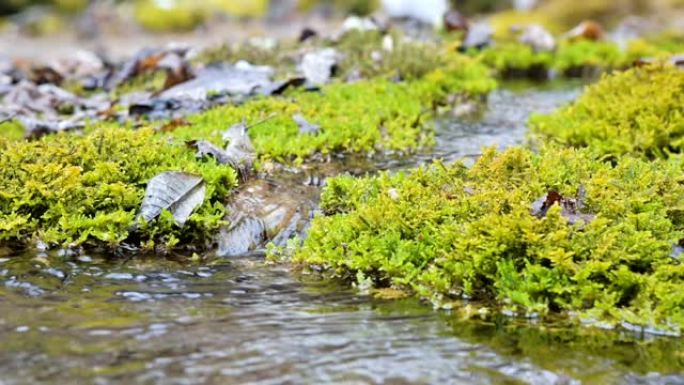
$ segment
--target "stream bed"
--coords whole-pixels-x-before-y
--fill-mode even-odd
[[[130,258],[50,252],[15,255],[9,250],[0,250],[0,385],[35,384],[503,384],[684,384],[684,344],[681,339],[652,337],[621,332],[572,327],[561,322],[552,326],[501,316],[466,321],[414,299],[388,300],[365,295],[341,282],[324,282],[293,270],[290,266],[266,263],[260,250],[233,258],[179,256],[166,258]],[[530,112],[546,112],[574,98],[580,90],[575,84],[542,88],[506,88],[491,95],[488,109],[478,119],[450,120],[438,123],[435,149],[430,153],[412,157],[373,161],[372,169],[396,170],[425,163],[436,156],[450,161],[463,157],[476,157],[482,145],[508,146],[525,142],[525,122]],[[275,189],[294,190],[297,177],[275,182]],[[371,169],[358,166],[350,171],[361,174]]]

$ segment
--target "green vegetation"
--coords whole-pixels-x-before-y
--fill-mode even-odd
[[[15,120],[11,120],[0,123],[0,139],[5,138],[3,139],[10,140],[21,140],[24,136],[25,130],[21,123]]]
[[[191,2],[181,2],[170,8],[163,7],[150,0],[140,0],[135,3],[134,12],[134,18],[141,26],[148,30],[157,32],[176,31],[188,31],[192,30],[198,26],[206,19],[207,15],[206,9]]]
[[[238,106],[223,106],[188,118],[189,125],[179,127],[171,134],[155,134],[149,130],[134,131],[116,126],[96,124],[86,129],[85,134],[64,133],[29,142],[19,140],[21,133],[16,123],[3,123],[0,162],[0,180],[4,186],[0,196],[0,242],[18,241],[26,242],[34,238],[61,245],[116,245],[124,241],[137,242],[148,248],[160,243],[170,248],[178,244],[201,246],[218,227],[225,213],[222,202],[236,183],[235,173],[231,168],[197,160],[193,151],[185,147],[184,140],[207,139],[223,146],[221,134],[230,125],[245,121],[250,124],[266,120],[249,131],[260,159],[288,162],[300,162],[317,154],[327,155],[334,152],[412,151],[431,142],[431,130],[428,121],[434,108],[446,102],[448,96],[454,94],[478,96],[491,90],[496,84],[488,75],[486,67],[467,57],[454,55],[448,65],[411,82],[397,83],[379,79],[348,84],[334,84],[324,87],[320,93],[297,91],[285,98],[259,98]],[[132,232],[146,184],[156,173],[178,170],[202,175],[208,187],[207,198],[183,229],[177,228],[169,214]],[[291,116],[298,113],[321,128],[319,133],[302,134]]]
[[[250,123],[266,120],[249,131],[258,155],[262,158],[283,162],[302,161],[315,154],[327,155],[336,152],[370,153],[389,150],[411,152],[430,143],[432,130],[428,122],[435,108],[447,102],[448,96],[456,94],[460,95],[479,96],[492,90],[497,85],[488,75],[487,69],[472,59],[455,54],[450,57],[449,65],[425,75],[422,79],[398,84],[383,78],[347,84],[343,83],[328,85],[319,93],[297,91],[287,99],[263,98],[251,101],[239,106],[223,106],[189,118],[191,125],[176,129],[173,135],[185,139],[205,138],[219,143],[221,131],[226,128],[227,122],[239,122],[244,120]],[[310,122],[321,126],[319,134],[300,134],[299,129],[291,116],[300,113]]]
[[[580,73],[585,69],[598,69],[605,70],[618,69],[630,64],[625,62],[625,58],[623,53],[619,47],[614,43],[601,41],[596,42],[592,41],[582,40],[575,42],[564,42],[560,44],[555,55],[552,67],[561,72],[567,74]]]
[[[216,164],[213,160],[201,161],[182,143],[174,144],[165,139],[156,137],[152,131],[146,129],[135,131],[125,128],[103,127],[84,135],[68,134],[51,135],[36,141],[10,141],[0,138],[0,182],[3,187],[0,193],[0,242],[27,242],[37,239],[53,244],[66,245],[104,245],[115,246],[124,241],[139,241],[143,247],[152,248],[158,245],[172,247],[179,243],[201,247],[221,224],[225,211],[222,202],[236,183],[236,175],[233,169]],[[136,215],[142,201],[147,182],[159,172],[178,170],[198,174],[204,178],[207,188],[205,202],[192,215],[182,230],[176,226],[170,213],[165,213],[156,221],[142,225],[135,231]]]
[[[672,153],[681,153],[684,147],[684,71],[670,65],[657,64],[649,66],[637,68],[603,77],[600,82],[587,88],[583,95],[574,103],[547,116],[533,116],[530,122],[531,129],[541,140],[547,140],[567,146],[588,147],[603,155],[619,156],[625,154],[634,154],[651,158],[664,157]]]
[[[501,154],[489,149],[471,169],[459,163],[449,166],[438,163],[410,172],[357,179],[347,176],[330,179],[322,197],[322,207],[326,215],[316,218],[302,247],[295,251],[294,262],[324,267],[330,272],[364,283],[372,282],[374,286],[408,288],[442,308],[472,300],[479,307],[501,307],[522,314],[573,313],[584,319],[614,324],[621,322],[657,327],[676,332],[684,325],[684,271],[679,260],[672,257],[672,245],[682,238],[683,215],[682,158],[652,163],[624,156],[615,166],[587,150],[545,149],[539,154],[515,147]],[[533,202],[554,190],[566,197],[577,197],[586,188],[583,213],[596,216],[574,222],[558,205],[553,205],[543,217],[532,215]]]
[[[478,54],[482,57],[483,63],[495,69],[498,74],[504,77],[537,77],[546,78],[548,69],[552,67],[554,58],[554,54],[550,52],[535,52],[532,47],[518,43],[502,43],[493,47],[487,48]]]
[[[660,59],[666,58],[684,48],[684,44],[660,45],[652,41],[641,39],[630,41],[624,50],[614,43],[605,41],[592,41],[584,40],[573,42],[567,41],[561,42],[554,52],[536,52],[529,46],[516,42],[501,42],[480,52],[475,51],[470,54],[481,58],[482,62],[496,70],[498,74],[504,77],[545,77],[548,70],[555,70],[564,75],[574,77],[602,71],[620,70],[631,67],[636,61],[647,58]]]

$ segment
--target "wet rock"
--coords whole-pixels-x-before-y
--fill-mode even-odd
[[[182,83],[159,94],[160,99],[186,99],[203,101],[207,100],[210,94],[223,94],[244,96],[255,95],[264,90],[272,90],[274,85],[272,78],[274,72],[272,68],[265,66],[255,66],[243,61],[231,66],[209,67],[197,72],[196,77],[192,80]]]
[[[556,46],[556,42],[552,34],[540,25],[532,24],[525,27],[519,39],[520,43],[530,46],[537,52],[549,52],[554,50]]]
[[[452,9],[445,13],[443,19],[444,28],[448,31],[452,32],[459,31],[468,31],[469,27],[469,23],[467,19],[461,13],[457,11]]]
[[[245,254],[254,249],[265,241],[266,237],[265,227],[263,223],[260,219],[251,217],[235,217],[231,219],[231,226],[221,230],[219,237],[218,255],[221,257],[234,257]]]
[[[228,206],[229,214],[226,219],[231,224],[222,229],[217,238],[218,246],[218,255],[222,257],[233,257],[248,253],[270,241],[279,246],[284,245],[290,238],[304,230],[308,224],[315,200],[318,195],[318,189],[296,185],[283,185],[271,183],[265,180],[255,179],[244,185],[232,199]]]
[[[139,217],[147,221],[151,221],[160,215],[163,210],[168,210],[173,216],[177,224],[182,227],[185,223],[193,211],[203,203],[206,191],[206,186],[203,180],[200,176],[182,172],[165,172],[154,177],[148,184],[141,207]]]
[[[572,40],[583,39],[594,41],[602,40],[604,36],[604,31],[602,26],[598,23],[593,21],[584,21],[578,25],[564,35],[567,38]]]
[[[466,49],[474,48],[481,49],[491,44],[493,33],[493,28],[487,23],[481,22],[472,25],[468,31],[465,38],[463,42],[463,47]]]
[[[24,128],[25,132],[25,137],[28,139],[36,139],[48,134],[72,130],[82,129],[85,127],[84,123],[71,120],[42,120],[26,117],[17,117],[16,120],[20,122]]]
[[[334,74],[337,65],[340,58],[338,51],[332,48],[327,48],[305,54],[300,65],[300,69],[309,84],[319,86],[328,83]]]
[[[193,100],[149,98],[137,101],[121,103],[122,107],[128,105],[128,117],[144,117],[150,120],[157,120],[178,119],[188,115],[200,112],[211,106],[211,104],[203,101]]]
[[[60,59],[48,62],[48,66],[57,73],[64,79],[69,80],[77,80],[92,76],[97,76],[110,70],[109,66],[102,57],[91,51],[80,50],[75,52],[73,56],[69,58]]]

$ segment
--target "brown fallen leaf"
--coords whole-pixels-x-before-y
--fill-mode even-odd
[[[588,223],[594,220],[596,216],[595,214],[582,212],[586,206],[584,204],[586,193],[584,186],[579,187],[577,198],[570,198],[564,197],[556,191],[550,191],[544,196],[536,200],[532,205],[532,215],[541,218],[545,217],[551,207],[557,204],[561,206],[561,215],[567,220],[569,224],[573,225],[580,222]]]

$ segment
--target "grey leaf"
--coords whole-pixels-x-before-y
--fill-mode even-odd
[[[200,176],[182,172],[164,172],[152,178],[148,184],[142,204],[139,216],[147,221],[151,221],[159,216],[163,210],[167,210],[171,212],[176,222],[179,226],[183,226],[189,217],[193,210],[202,204],[205,198],[206,188],[204,181]]]
[[[299,127],[300,134],[317,134],[320,129],[320,125],[312,124],[307,121],[301,114],[297,114],[292,117],[295,122]]]
[[[185,142],[190,146],[196,148],[197,152],[197,158],[202,158],[210,156],[216,159],[219,164],[231,164],[232,160],[225,151],[209,141],[203,140],[198,141],[193,141]]]
[[[223,140],[229,142],[229,143],[225,151],[229,164],[238,171],[238,172],[243,178],[251,171],[255,156],[255,152],[250,138],[247,132],[247,126],[245,123],[242,123],[231,126],[228,130],[223,133]]]

